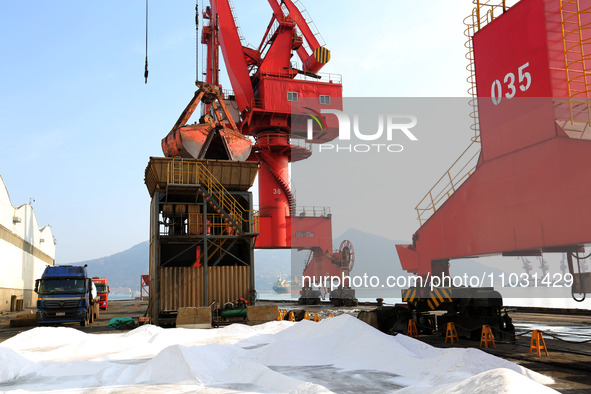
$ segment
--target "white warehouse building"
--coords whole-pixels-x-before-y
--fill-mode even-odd
[[[15,208],[12,204],[7,189],[0,174],[0,311],[9,311],[11,306],[11,299],[22,299],[25,307],[31,307],[35,305],[36,297],[34,290],[35,279],[40,278],[46,265],[55,265],[55,242],[50,225],[40,229],[33,209],[31,204],[25,204]]]

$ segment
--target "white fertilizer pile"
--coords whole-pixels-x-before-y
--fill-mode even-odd
[[[389,336],[347,314],[318,322],[304,321],[297,323],[278,321],[257,326],[233,325],[219,329],[164,329],[153,326],[143,326],[124,334],[85,334],[73,328],[36,328],[22,333],[0,344],[0,391],[85,391],[91,389],[97,392],[163,390],[178,392],[201,391],[211,393],[248,392],[295,392],[300,393],[333,392],[389,392],[396,391],[417,393],[448,392],[516,392],[555,392],[544,385],[553,383],[552,379],[476,349],[438,349],[403,335]]]

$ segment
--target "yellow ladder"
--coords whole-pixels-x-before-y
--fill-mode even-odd
[[[473,0],[474,7],[471,14],[463,20],[466,27],[464,34],[466,38],[465,46],[468,51],[465,56],[468,61],[466,68],[469,73],[467,81],[470,85],[468,91],[472,98],[469,103],[472,108],[470,115],[472,122],[471,128],[474,132],[471,142],[465,150],[447,170],[415,207],[421,227],[429,218],[457,189],[475,170],[480,154],[480,138],[479,119],[473,46],[473,35],[507,10],[515,0],[508,2],[504,0]]]
[[[180,184],[184,183],[183,174],[182,162],[173,160],[169,165],[168,173],[169,179],[169,183],[176,184]]]
[[[591,23],[583,23],[584,16],[588,17],[591,13],[591,7],[582,8],[579,0],[561,0],[560,4],[561,22],[565,65],[569,103],[570,121],[581,120],[581,115],[586,123],[591,123],[591,111],[588,103],[590,78],[588,74],[590,70],[588,65],[591,61],[591,55],[585,51],[585,45],[591,44]]]
[[[471,128],[474,132],[474,137],[472,138],[474,142],[480,142],[479,114],[478,109],[476,82],[476,76],[474,62],[473,37],[475,33],[491,22],[511,6],[504,0],[473,0],[474,7],[472,13],[467,17],[463,21],[466,27],[464,34],[466,38],[465,47],[468,50],[465,56],[468,61],[466,69],[469,73],[467,80],[469,84],[468,93],[472,98],[469,102],[472,108],[470,115],[472,122]]]

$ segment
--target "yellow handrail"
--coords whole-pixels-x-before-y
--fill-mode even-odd
[[[473,140],[464,151],[440,178],[415,207],[418,217],[421,226],[457,189],[475,170],[480,152],[480,146],[478,141]]]
[[[249,224],[249,230],[251,230],[253,225],[252,212],[244,209],[238,202],[204,165],[199,162],[191,162],[173,159],[167,166],[168,173],[167,180],[168,184],[201,184],[212,195],[220,206],[235,223],[238,230],[243,231],[244,224]],[[231,222],[226,216],[224,220],[225,225]]]

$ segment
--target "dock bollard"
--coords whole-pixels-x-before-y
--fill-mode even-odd
[[[445,343],[447,343],[448,339],[450,339],[452,345],[454,342],[454,338],[459,344],[459,340],[455,326],[453,322],[448,322],[447,325],[446,330],[446,334]]]
[[[535,349],[538,357],[542,356],[541,355],[541,349],[544,349],[546,356],[549,356],[542,334],[542,332],[537,330],[533,330],[531,339],[529,355],[531,355],[533,350]]]
[[[482,328],[480,347],[482,348],[483,342],[485,346],[485,348],[489,348],[489,346],[491,343],[493,348],[496,348],[493,335],[491,329],[489,325],[483,325]]]
[[[418,338],[418,332],[415,321],[411,319],[409,319],[408,323],[407,332],[407,336],[415,338]]]

